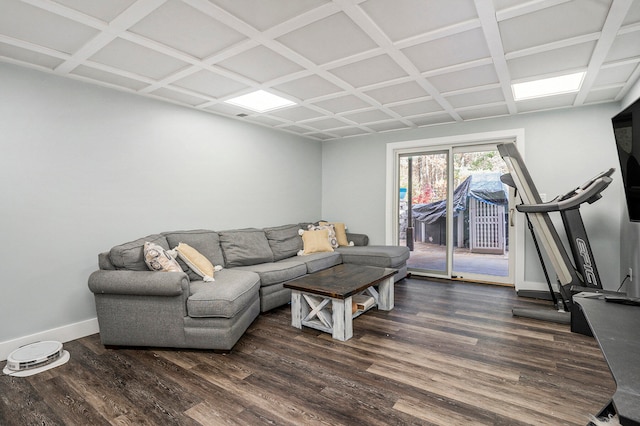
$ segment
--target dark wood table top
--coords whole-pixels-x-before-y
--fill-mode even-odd
[[[581,293],[574,296],[574,301],[580,305],[600,347],[616,383],[617,390],[611,399],[622,425],[640,425],[640,306],[631,306],[603,301],[604,296],[591,293]]]
[[[341,264],[334,267],[301,277],[284,284],[285,288],[306,292],[339,299],[344,299],[360,292],[371,286],[376,284],[396,274],[398,271],[394,269],[359,265],[353,264]]]

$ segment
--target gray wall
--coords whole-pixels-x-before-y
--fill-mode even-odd
[[[601,170],[618,165],[609,118],[622,108],[613,104],[441,126],[320,143],[232,120],[7,64],[0,64],[0,212],[1,259],[0,343],[96,317],[92,297],[85,280],[96,267],[96,254],[122,242],[163,230],[200,228],[227,229],[235,227],[275,225],[318,218],[345,221],[352,232],[368,232],[373,244],[385,243],[385,167],[386,143],[518,128],[525,128],[527,164],[541,192],[551,195],[568,191]],[[630,265],[640,274],[640,225],[629,223],[624,210],[622,188],[618,171],[612,189],[608,189],[603,200],[582,210],[606,288],[617,287]],[[527,280],[543,281],[534,253],[527,253]]]
[[[572,109],[552,111],[387,133],[377,135],[325,142],[323,150],[323,217],[329,220],[344,220],[353,232],[363,231],[369,234],[372,244],[383,244],[385,240],[385,190],[386,143],[523,128],[525,132],[525,161],[539,191],[546,194],[548,199],[574,188],[601,171],[613,167],[619,168],[610,119],[619,109],[619,104],[606,104]],[[621,176],[617,169],[611,189],[607,189],[602,200],[581,210],[593,248],[600,274],[606,288],[617,288],[620,282],[620,219],[623,202],[621,195]],[[527,242],[525,257],[525,281],[536,283],[536,289],[545,289],[544,278],[531,244]],[[562,228],[559,218],[556,222]]]
[[[251,226],[261,227],[318,219],[321,211],[321,143],[229,119],[141,97],[6,64],[0,64],[0,238],[1,279],[0,316],[0,343],[93,318],[95,314],[93,298],[87,287],[87,276],[97,268],[97,254],[115,245],[156,232],[180,229],[206,228],[218,230]]]

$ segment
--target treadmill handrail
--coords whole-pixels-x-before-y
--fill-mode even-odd
[[[545,203],[535,204],[521,204],[515,207],[519,212],[528,213],[538,213],[569,210],[573,208],[577,208],[582,204],[586,202],[591,203],[595,201],[601,197],[600,193],[609,186],[613,179],[609,177],[615,169],[611,169],[603,173],[578,189],[574,190],[570,197],[568,194]]]

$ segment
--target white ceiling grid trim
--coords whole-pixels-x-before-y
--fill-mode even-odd
[[[106,4],[73,0],[0,0],[0,61],[25,66],[273,128],[314,139],[325,140],[529,112],[621,100],[640,76],[640,0],[321,0],[112,0]],[[583,88],[575,95],[515,102],[510,84],[585,70]],[[261,114],[224,103],[228,99],[262,89],[294,101],[297,105]]]

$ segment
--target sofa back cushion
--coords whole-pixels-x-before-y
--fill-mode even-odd
[[[169,245],[172,249],[177,247],[181,243],[187,244],[210,261],[212,265],[220,265],[224,266],[224,257],[221,250],[219,238],[217,231],[199,229],[201,230],[176,231],[163,233],[166,237]],[[183,270],[189,277],[191,281],[202,280],[202,278],[197,272],[193,271],[185,261],[178,256],[177,260]]]
[[[138,271],[148,271],[149,269],[145,263],[144,254],[144,246],[145,242],[151,242],[159,245],[168,251],[169,247],[167,240],[164,235],[157,234],[153,234],[146,237],[140,238],[136,240],[113,247],[108,254],[111,262],[116,269]]]
[[[169,245],[172,249],[176,247],[182,242],[192,247],[208,259],[214,265],[220,265],[224,266],[224,257],[220,246],[220,242],[218,232],[210,230],[201,230],[165,232],[163,234],[166,238]]]
[[[256,228],[246,228],[248,229],[232,230],[219,232],[220,243],[224,256],[226,267],[245,266],[274,261],[274,257],[264,231]]]
[[[273,253],[274,261],[276,261],[291,257],[296,256],[298,251],[303,249],[303,243],[302,238],[299,234],[300,226],[297,224],[290,224],[277,227],[264,228],[264,232]]]
[[[100,270],[116,270],[117,268],[113,264],[111,261],[109,252],[101,252],[98,256],[98,265]]]

